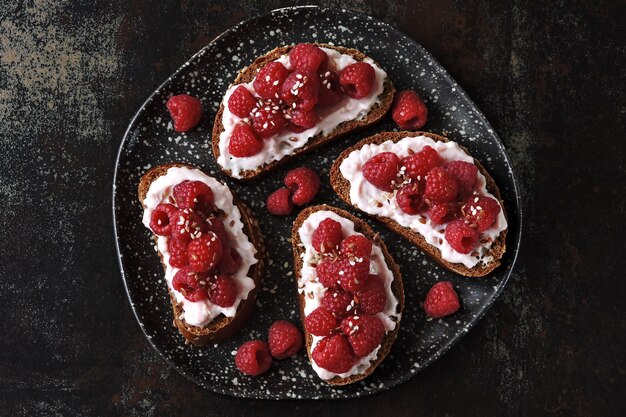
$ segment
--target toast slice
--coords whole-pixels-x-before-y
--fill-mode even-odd
[[[502,256],[505,252],[507,229],[502,230],[493,243],[488,254],[492,259],[488,264],[480,262],[470,268],[463,264],[450,262],[442,258],[440,249],[428,243],[421,234],[407,227],[401,225],[392,218],[365,213],[375,218],[391,230],[397,233],[429,255],[439,264],[449,270],[468,277],[481,277],[487,275],[500,265]],[[333,188],[339,197],[347,203],[360,210],[350,199],[350,182],[341,174],[340,167],[343,161],[354,151],[359,149],[368,144],[381,144],[389,140],[397,142],[406,137],[426,136],[436,141],[449,142],[445,137],[430,132],[384,132],[365,138],[342,152],[333,164],[330,171],[330,181]],[[499,202],[503,213],[506,219],[503,203],[496,183],[479,161],[474,158],[474,163],[485,178],[487,191],[493,195]],[[459,145],[462,150],[468,155],[467,150]]]
[[[321,211],[330,211],[354,223],[355,232],[362,234],[381,250],[386,264],[393,276],[393,280],[391,284],[391,290],[397,301],[395,328],[387,332],[384,337],[375,360],[361,373],[345,377],[336,376],[324,381],[329,384],[339,386],[353,383],[368,377],[388,354],[396,338],[400,324],[400,320],[404,307],[404,293],[402,280],[399,268],[387,249],[379,234],[374,232],[366,222],[343,210],[328,205],[319,205],[306,208],[300,213],[294,222],[292,229],[292,245],[293,249],[296,280],[296,287],[301,278],[301,272],[304,265],[303,257],[306,250],[300,240],[299,229],[311,214]],[[298,296],[301,318],[305,336],[305,343],[309,359],[313,364],[312,351],[313,336],[305,330],[305,295],[299,292]]]
[[[235,176],[230,170],[220,166],[225,173],[232,177],[247,180],[252,179],[287,162],[293,157],[306,153],[347,134],[355,132],[376,123],[385,116],[391,107],[395,92],[393,83],[387,75],[383,85],[383,92],[378,96],[379,102],[373,105],[368,114],[361,119],[345,121],[326,134],[320,133],[308,139],[304,146],[296,149],[290,154],[285,156],[281,159],[272,161],[252,170],[244,170]],[[284,46],[275,49],[258,58],[249,66],[240,70],[232,85],[237,85],[252,82],[258,70],[266,64],[275,60],[288,53],[294,46]],[[219,145],[220,141],[220,134],[226,130],[222,122],[224,113],[224,105],[223,100],[215,117],[211,139],[211,144],[216,162],[221,154]],[[336,50],[342,54],[350,55],[357,61],[362,61],[369,57],[355,49],[325,44],[316,44],[317,46]]]
[[[167,285],[173,311],[175,325],[188,343],[201,346],[222,341],[229,338],[239,331],[248,320],[254,308],[256,295],[260,287],[263,274],[264,262],[264,246],[258,222],[252,215],[249,209],[233,194],[233,203],[239,209],[244,232],[257,251],[256,256],[257,262],[250,267],[247,276],[253,279],[255,286],[249,293],[247,299],[241,301],[234,317],[226,317],[221,314],[204,327],[200,327],[188,324],[184,319],[182,303],[178,303],[172,289]],[[170,168],[177,167],[196,169],[190,165],[179,163],[171,163],[154,167],[143,175],[138,186],[138,197],[143,209],[146,209],[144,202],[151,184],[158,178],[166,174]],[[166,267],[162,253],[158,252],[164,271]],[[153,234],[154,242],[158,242],[158,236]]]

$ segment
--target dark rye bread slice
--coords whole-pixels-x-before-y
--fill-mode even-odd
[[[506,249],[505,242],[508,228],[502,231],[491,247],[489,255],[493,257],[493,261],[488,264],[479,263],[471,268],[459,263],[452,263],[442,259],[440,250],[427,242],[421,234],[401,225],[394,220],[384,216],[370,215],[380,221],[391,230],[399,234],[429,255],[438,263],[451,271],[470,277],[481,277],[487,275],[500,265],[500,261]],[[396,142],[406,137],[426,136],[438,141],[447,142],[448,138],[428,132],[412,132],[402,131],[400,132],[383,132],[364,139],[343,151],[332,165],[330,172],[330,179],[332,187],[341,199],[358,209],[349,199],[350,182],[344,178],[340,171],[340,165],[349,155],[353,151],[359,149],[367,144],[380,144],[389,140]],[[485,177],[487,190],[497,198],[504,211],[504,206],[496,183],[479,161],[474,158],[474,163]],[[459,145],[463,151],[469,155],[466,149]]]
[[[379,234],[374,232],[366,222],[343,210],[328,205],[319,205],[304,209],[295,220],[292,227],[292,242],[296,280],[296,288],[301,275],[303,261],[301,257],[305,250],[301,243],[298,231],[306,219],[312,214],[318,211],[331,211],[353,222],[355,226],[355,231],[361,233],[381,249],[387,265],[393,274],[392,291],[398,302],[396,312],[399,316],[395,329],[387,333],[384,338],[376,360],[363,373],[344,378],[335,377],[325,382],[334,385],[343,385],[350,384],[363,379],[372,373],[388,354],[396,338],[400,325],[400,318],[404,308],[404,295],[403,284],[399,268],[387,249]],[[304,308],[305,302],[305,295],[298,293],[301,319],[305,335],[306,348],[309,359],[312,363],[311,351],[312,337],[310,333],[306,332]]]
[[[387,114],[393,101],[395,90],[392,82],[387,75],[383,91],[379,96],[381,101],[374,105],[366,117],[360,120],[352,120],[341,123],[332,131],[325,135],[319,134],[309,139],[305,145],[279,160],[268,163],[254,170],[246,170],[241,172],[241,179],[252,179],[288,161],[293,157],[315,149],[333,140],[350,133],[355,132],[376,123]],[[275,49],[258,58],[249,66],[240,70],[232,85],[236,85],[251,82],[255,78],[257,71],[266,64],[279,58],[283,55],[288,54],[293,46],[284,46]],[[215,160],[220,156],[219,142],[220,134],[225,130],[222,121],[224,106],[222,102],[214,120],[211,142]],[[357,61],[362,61],[369,57],[355,49],[325,44],[316,44],[317,46],[336,50],[343,54],[351,55]],[[226,174],[231,176],[231,171],[221,167]]]
[[[205,327],[200,327],[187,324],[181,314],[183,313],[182,304],[178,304],[172,290],[168,288],[174,316],[174,323],[188,343],[201,346],[226,340],[239,331],[248,320],[254,308],[256,295],[260,286],[263,274],[264,262],[264,246],[258,222],[252,215],[249,209],[233,194],[233,201],[240,211],[245,233],[257,250],[256,258],[258,262],[250,267],[247,275],[255,281],[255,288],[251,290],[246,300],[242,300],[234,317],[230,318],[221,315],[217,317]],[[145,211],[144,201],[150,186],[158,177],[166,174],[170,167],[186,167],[192,169],[197,169],[190,165],[179,163],[171,163],[154,167],[143,175],[138,186],[138,196],[142,206]],[[162,254],[158,252],[164,271],[166,267]],[[157,235],[152,235],[156,244],[158,238]]]

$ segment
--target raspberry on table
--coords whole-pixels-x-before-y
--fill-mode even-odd
[[[228,110],[236,116],[240,118],[248,118],[256,105],[256,99],[248,89],[244,85],[239,85],[233,92],[230,96],[228,100]]]
[[[312,245],[317,252],[326,253],[334,251],[338,249],[338,247],[343,239],[343,231],[340,223],[330,218],[326,218],[320,222],[317,228],[313,233],[312,240]]]
[[[443,224],[451,221],[460,217],[459,205],[455,202],[444,203],[434,204],[429,207],[428,212],[428,216],[431,221],[436,224]]]
[[[335,268],[335,262],[329,259],[325,259],[316,266],[316,272],[318,280],[323,286],[330,289],[334,289],[339,288],[339,283],[338,281],[339,277]]]
[[[348,340],[356,356],[361,357],[368,355],[380,345],[383,339],[385,332],[384,326],[378,317],[367,315],[355,315],[344,318],[341,324],[341,332],[348,337]]]
[[[248,125],[243,123],[235,126],[231,135],[228,146],[228,150],[231,155],[237,157],[250,157],[260,153],[263,148],[263,143],[256,135],[255,131]]]
[[[314,198],[318,192],[320,187],[320,179],[317,173],[313,169],[305,167],[299,167],[288,172],[284,179],[284,183],[292,192],[291,201],[296,205],[301,206],[310,203]]]
[[[335,266],[341,287],[345,290],[350,292],[354,292],[362,289],[365,285],[369,269],[370,263],[369,259],[357,258],[353,259],[342,257],[336,261],[336,266]]]
[[[174,123],[174,129],[179,132],[185,132],[196,126],[200,121],[202,117],[202,106],[201,102],[198,98],[185,94],[171,96],[167,101],[166,106]]]
[[[165,203],[161,203],[156,206],[151,215],[150,225],[150,229],[157,235],[164,236],[169,236],[171,232],[170,216],[174,216],[172,215],[178,210],[174,205]]]
[[[207,298],[207,275],[204,273],[198,273],[194,271],[188,266],[187,266],[180,269],[175,275],[172,281],[172,287],[181,294],[188,300],[194,302],[203,300]]]
[[[194,211],[187,209],[180,209],[174,212],[173,212],[170,218],[171,230],[171,238],[174,239],[183,241],[187,243],[191,242],[192,238],[199,237],[206,229],[202,218]]]
[[[283,187],[275,191],[269,195],[266,201],[266,205],[269,212],[274,215],[284,216],[292,214],[293,208],[293,204],[291,200],[291,190]]]
[[[454,313],[459,310],[460,306],[459,298],[451,283],[447,281],[437,282],[428,292],[423,307],[427,315],[433,318],[440,318]]]
[[[271,354],[275,359],[281,360],[295,355],[303,346],[303,337],[301,332],[295,325],[288,321],[282,320],[273,323],[268,330],[268,343]]]
[[[223,247],[222,243],[215,233],[211,232],[207,232],[201,236],[192,240],[187,249],[189,264],[190,269],[196,272],[207,272],[216,266],[219,262],[222,256],[223,251]]]
[[[237,287],[235,281],[231,278],[222,274],[215,277],[215,279],[210,282],[208,289],[209,299],[212,303],[222,307],[230,307],[235,303],[237,296]]]
[[[424,207],[423,195],[424,193],[424,187],[420,181],[413,181],[406,184],[401,187],[396,194],[396,200],[398,205],[403,212],[410,215],[418,214]]]
[[[346,94],[355,99],[360,99],[369,95],[372,89],[376,76],[374,68],[370,64],[363,62],[358,62],[347,66],[347,67],[342,70],[339,79],[341,85]]]
[[[341,254],[345,257],[353,257],[367,259],[369,260],[371,255],[372,249],[372,242],[364,236],[356,234],[345,238],[341,243],[340,248]]]
[[[471,227],[465,220],[459,219],[451,222],[446,226],[445,233],[445,239],[455,251],[464,254],[470,253],[474,248],[478,242],[479,234],[477,230]]]
[[[308,111],[313,110],[318,101],[319,82],[317,74],[306,70],[296,70],[289,75],[282,86],[281,99],[293,109]]]
[[[253,116],[252,123],[253,128],[259,137],[265,139],[269,138],[278,134],[287,123],[281,106],[276,101],[270,100],[257,102],[257,107],[255,107],[252,112]]]
[[[354,301],[352,294],[341,289],[335,290],[328,289],[324,294],[321,301],[322,306],[337,318],[341,318],[354,313],[356,303]]]
[[[188,261],[187,250],[188,242],[178,239],[168,239],[169,264],[174,268],[182,268],[188,265]]]
[[[211,209],[214,203],[214,197],[211,188],[205,183],[201,181],[192,181],[186,180],[176,185],[173,189],[173,196],[179,209],[188,209],[205,213]]]
[[[305,317],[305,329],[310,333],[317,336],[327,336],[337,328],[337,320],[325,307],[319,307]]]
[[[259,70],[253,82],[254,91],[263,99],[270,100],[276,100],[280,98],[283,84],[289,75],[289,72],[283,64],[279,62],[274,61],[268,63]]]
[[[447,163],[442,167],[454,176],[459,186],[459,194],[462,196],[466,196],[472,193],[475,184],[477,179],[478,168],[473,163],[462,161],[452,161]]]
[[[229,248],[224,250],[222,256],[219,262],[216,267],[216,270],[221,274],[228,275],[232,275],[236,273],[241,265],[242,261],[241,256],[235,248]]]
[[[366,282],[363,288],[355,292],[354,296],[358,305],[358,312],[361,314],[374,315],[385,310],[387,302],[387,296],[385,286],[383,280],[379,275],[369,274],[366,279]]]
[[[267,371],[271,367],[272,359],[270,351],[267,343],[260,340],[254,340],[243,343],[237,350],[235,357],[235,362],[236,366],[243,374],[253,376],[259,375]]]
[[[423,147],[420,151],[403,158],[400,162],[401,169],[404,168],[404,175],[414,179],[423,180],[432,169],[438,166],[442,163],[441,158],[436,150],[427,145]]]
[[[362,169],[364,178],[379,189],[389,192],[392,191],[398,179],[397,175],[400,161],[397,155],[391,152],[383,152],[372,157],[364,164]]]
[[[428,174],[426,178],[426,185],[424,193],[424,200],[428,205],[450,202],[454,201],[458,193],[458,185],[453,175],[447,171],[440,167],[434,167]]]
[[[285,117],[289,118],[292,124],[304,129],[302,131],[312,128],[316,125],[319,120],[319,118],[315,110],[311,110],[307,111],[298,109],[292,109]]]
[[[494,199],[489,197],[477,195],[470,195],[461,209],[464,217],[471,227],[476,228],[479,232],[483,232],[489,229],[495,222],[501,209],[499,203]]]
[[[333,71],[328,70],[319,74],[320,88],[318,94],[318,101],[317,105],[320,107],[326,107],[331,106],[339,102],[343,97],[343,92],[339,80],[339,76]]]
[[[339,374],[348,372],[356,362],[356,359],[346,336],[339,334],[326,337],[320,340],[312,351],[311,355],[316,364],[322,368],[328,371]]]
[[[416,130],[424,126],[428,119],[428,111],[426,106],[418,94],[412,90],[406,90],[397,93],[393,103],[392,114],[392,118],[401,129],[408,130]]]
[[[321,69],[325,69],[328,62],[328,56],[322,49],[315,45],[306,43],[302,43],[294,46],[289,53],[289,59],[292,69],[316,72]]]

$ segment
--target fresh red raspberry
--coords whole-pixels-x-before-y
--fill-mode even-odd
[[[289,59],[292,69],[299,70],[305,70],[313,72],[317,72],[320,69],[326,68],[328,60],[328,56],[322,49],[315,45],[306,43],[302,43],[293,47],[289,53]]]
[[[291,200],[291,190],[283,187],[275,191],[267,197],[266,204],[267,208],[270,213],[275,215],[284,216],[291,214],[293,209],[293,204]]]
[[[454,313],[459,310],[460,306],[459,298],[451,283],[447,281],[443,281],[435,284],[429,291],[423,304],[424,310],[429,317],[436,318],[443,317]]]
[[[248,124],[237,124],[232,132],[228,146],[228,150],[231,155],[235,157],[249,157],[258,154],[263,148],[263,143],[256,135],[255,131]]]
[[[384,152],[371,157],[363,166],[363,174],[365,179],[378,188],[384,191],[392,191],[396,182],[398,179],[399,158],[395,153],[389,152]]]
[[[168,239],[169,263],[173,268],[182,268],[188,265],[188,259],[187,252],[188,242],[180,239]]]
[[[174,123],[174,129],[179,132],[185,132],[196,126],[200,121],[202,117],[202,104],[198,98],[184,94],[172,96],[172,97],[168,99],[166,106]]]
[[[319,75],[320,87],[318,94],[318,101],[317,105],[320,107],[326,107],[331,106],[339,102],[343,98],[343,94],[339,80],[339,76],[334,72],[329,70]]]
[[[282,87],[281,99],[289,105],[291,109],[297,109],[306,111],[310,111],[314,108],[318,101],[319,80],[317,74],[309,71],[297,70],[289,74]]]
[[[284,183],[292,192],[291,201],[295,204],[299,206],[307,204],[313,200],[319,190],[320,184],[320,179],[317,173],[310,168],[304,167],[299,167],[288,172],[284,179]]]
[[[384,283],[381,277],[370,273],[367,277],[365,286],[361,289],[355,292],[355,299],[357,300],[359,313],[369,315],[374,315],[385,310],[387,302],[387,296]]]
[[[360,290],[365,286],[368,273],[369,273],[369,266],[370,262],[369,259],[355,258],[357,259],[339,258],[336,262],[335,266],[341,287],[346,291],[353,292]]]
[[[192,271],[189,266],[187,266],[180,269],[175,275],[172,281],[172,287],[183,295],[187,300],[195,302],[203,300],[207,298],[207,278],[206,274]]]
[[[346,335],[351,346],[354,352],[357,357],[362,357],[369,354],[380,345],[383,339],[385,332],[384,326],[378,317],[367,315],[345,317],[341,324],[341,332]]]
[[[231,278],[225,275],[218,275],[214,280],[210,282],[208,290],[209,295],[209,299],[212,303],[222,307],[230,307],[235,303],[237,296],[237,287],[235,281]]]
[[[347,237],[341,242],[340,249],[341,254],[346,257],[369,259],[371,255],[372,249],[372,242],[363,235],[353,235],[348,237]]]
[[[352,294],[346,291],[340,289],[338,290],[332,290],[328,289],[324,294],[322,298],[321,305],[337,318],[341,318],[354,313],[355,303]]]
[[[216,267],[216,270],[220,273],[226,275],[232,275],[236,273],[241,265],[242,261],[241,255],[233,248],[229,248],[224,250],[221,258],[219,262]]]
[[[150,228],[155,234],[162,236],[169,236],[171,232],[170,216],[174,216],[172,215],[178,210],[174,205],[165,203],[161,203],[155,207],[151,215]]]
[[[412,90],[406,90],[397,93],[394,102],[392,112],[392,118],[401,129],[408,130],[416,130],[424,126],[428,119],[428,111],[426,106],[418,94]]]
[[[207,212],[213,206],[214,198],[211,188],[205,183],[201,181],[190,181],[186,180],[176,185],[173,189],[173,196],[179,209],[190,209],[196,211]]]
[[[223,246],[220,240],[214,232],[208,232],[197,238],[192,241],[187,248],[190,269],[196,272],[207,272],[218,264],[221,258],[223,251]]]
[[[461,161],[452,161],[447,163],[442,167],[454,176],[459,186],[459,194],[462,196],[466,196],[472,193],[475,184],[477,179],[478,168],[472,163]]]
[[[266,139],[276,135],[287,125],[287,120],[285,119],[283,111],[280,105],[276,104],[276,102],[268,100],[269,101],[259,102],[257,107],[253,111],[253,119],[252,124],[254,129],[260,138]]]
[[[479,235],[478,231],[463,220],[459,219],[451,222],[446,226],[445,233],[445,239],[455,251],[464,254],[471,252],[478,242]]]
[[[459,205],[455,202],[450,202],[448,203],[443,203],[435,204],[429,207],[428,212],[428,216],[433,223],[438,224],[443,224],[451,221],[460,217]]]
[[[271,367],[272,361],[270,350],[266,342],[258,340],[255,340],[246,342],[239,347],[235,356],[235,362],[236,366],[243,374],[253,376],[259,375],[267,371]]]
[[[246,118],[250,117],[250,114],[256,105],[256,99],[247,88],[240,84],[233,92],[230,96],[228,102],[228,110],[236,116],[240,118]]]
[[[275,62],[270,62],[260,69],[253,82],[253,86],[256,93],[263,99],[270,100],[270,99],[274,100],[279,99],[283,84],[289,75],[289,72],[282,63],[274,61]]]
[[[396,200],[398,205],[404,213],[411,215],[418,214],[424,207],[423,197],[424,191],[424,187],[420,181],[413,181],[402,186],[396,194]]]
[[[338,247],[343,239],[343,231],[340,223],[329,218],[326,218],[320,222],[312,237],[312,245],[317,252],[324,253],[335,251]]]
[[[299,133],[303,132],[308,129],[305,127],[299,126],[291,122],[289,122],[287,126],[287,127],[291,132],[295,133]]]
[[[376,75],[374,69],[370,64],[363,62],[358,62],[348,66],[342,70],[339,79],[341,85],[346,94],[355,99],[360,99],[369,95],[372,89]]]
[[[201,235],[205,231],[205,226],[202,218],[195,212],[188,209],[181,209],[174,212],[170,218],[171,230],[171,235],[172,239],[180,240],[189,243],[192,239]]]
[[[308,333],[318,336],[324,336],[328,335],[337,328],[337,322],[335,317],[324,307],[319,307],[305,317],[305,327]]]
[[[467,198],[465,205],[462,208],[462,212],[464,217],[471,227],[475,227],[480,232],[484,232],[492,226],[496,220],[501,209],[499,203],[494,199],[489,197],[476,195],[472,195]]]
[[[336,270],[335,264],[332,260],[326,259],[319,263],[316,268],[316,272],[319,282],[325,287],[330,289],[334,289],[339,288],[339,277]]]
[[[230,237],[222,221],[219,217],[211,216],[206,218],[205,222],[206,226],[205,225],[205,230],[215,233],[220,240],[223,246],[228,246],[230,241]]]
[[[401,169],[406,176],[414,179],[423,180],[432,169],[440,165],[442,161],[436,150],[429,146],[424,146],[420,151],[404,158],[400,161]]]
[[[345,336],[340,334],[335,334],[321,339],[314,348],[311,355],[316,364],[322,368],[328,371],[339,374],[348,372],[352,368],[356,361],[355,357],[350,344]]]
[[[271,354],[275,359],[281,360],[295,355],[303,346],[303,336],[299,329],[289,321],[280,320],[273,323],[268,331],[268,343]]]
[[[444,203],[454,201],[458,193],[458,185],[453,175],[447,171],[440,167],[436,167],[429,172],[426,178],[426,184],[424,194],[424,200],[429,204],[433,204]]]
[[[290,112],[289,116],[292,124],[304,129],[302,131],[312,128],[316,125],[319,120],[317,113],[313,110],[306,111],[304,110],[294,109]]]

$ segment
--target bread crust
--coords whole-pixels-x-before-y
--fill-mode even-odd
[[[377,122],[385,116],[391,107],[395,92],[393,83],[387,75],[383,91],[379,96],[381,99],[379,103],[375,104],[366,117],[361,120],[354,120],[343,122],[332,131],[325,135],[319,134],[309,139],[305,145],[295,150],[292,154],[288,155],[277,161],[273,161],[254,170],[245,170],[241,172],[241,179],[248,180],[259,176],[287,162],[293,157],[313,150],[335,139],[363,129]],[[257,70],[261,68],[266,64],[277,59],[281,56],[289,53],[293,46],[284,46],[275,49],[258,58],[249,66],[240,70],[232,85],[236,85],[251,82],[256,75]],[[222,123],[224,106],[221,102],[215,118],[211,139],[211,144],[216,161],[221,154],[219,147],[219,141],[220,135],[225,129]],[[363,61],[368,56],[355,49],[319,43],[317,46],[336,50],[343,54],[351,55],[357,61]],[[223,172],[232,177],[231,171],[220,166]]]
[[[264,254],[265,250],[258,222],[252,215],[249,209],[239,199],[233,192],[233,201],[240,211],[245,233],[257,250],[256,258],[258,262],[250,267],[248,274],[255,281],[255,286],[248,295],[247,299],[241,301],[234,317],[218,316],[205,327],[200,327],[187,324],[181,315],[183,311],[181,304],[177,303],[174,295],[169,287],[168,288],[174,316],[174,324],[185,338],[185,343],[190,343],[199,346],[204,346],[211,343],[216,343],[228,339],[240,330],[250,317],[254,308],[256,296],[262,280],[264,265]],[[144,201],[150,186],[158,177],[166,174],[169,168],[176,167],[184,167],[192,169],[198,169],[193,166],[181,163],[171,163],[154,167],[143,175],[138,186],[138,197],[143,209],[145,210]],[[158,252],[164,271],[166,267],[162,254]],[[158,237],[153,234],[153,238],[156,244]]]
[[[449,262],[442,258],[440,250],[427,242],[421,234],[401,225],[394,220],[386,217],[366,213],[371,217],[375,218],[391,230],[397,233],[413,244],[417,246],[443,267],[453,272],[470,277],[483,277],[490,273],[499,266],[506,249],[506,237],[508,229],[502,231],[489,251],[494,260],[488,264],[479,263],[470,269],[462,264]],[[330,182],[337,195],[344,201],[357,209],[355,205],[351,203],[349,194],[350,184],[348,180],[344,178],[340,171],[340,165],[349,155],[353,151],[359,149],[367,144],[381,144],[389,140],[396,142],[406,137],[426,136],[437,141],[447,142],[448,138],[428,132],[414,132],[402,131],[400,132],[384,132],[365,138],[342,152],[333,164],[330,171]],[[499,200],[505,218],[506,214],[499,190],[495,182],[480,162],[474,158],[474,163],[486,179],[486,189]],[[464,152],[471,156],[465,148],[459,145]]]
[[[331,211],[353,222],[355,226],[355,231],[361,233],[375,244],[380,247],[386,262],[394,277],[391,288],[398,301],[397,312],[399,317],[393,330],[386,333],[376,359],[366,371],[361,374],[350,376],[345,378],[335,377],[324,382],[333,385],[344,385],[356,382],[369,376],[388,354],[397,336],[399,330],[402,313],[404,309],[404,295],[403,284],[399,268],[386,247],[379,234],[374,232],[366,222],[343,210],[327,205],[319,205],[306,208],[299,214],[292,226],[292,243],[294,258],[295,274],[296,278],[295,283],[297,290],[303,264],[301,255],[306,249],[299,245],[301,243],[298,231],[306,219],[316,211]],[[304,308],[305,302],[304,295],[298,292],[298,298],[300,309],[300,314],[305,337],[306,348],[309,359],[312,363],[311,351],[312,337],[310,333],[306,332]]]

